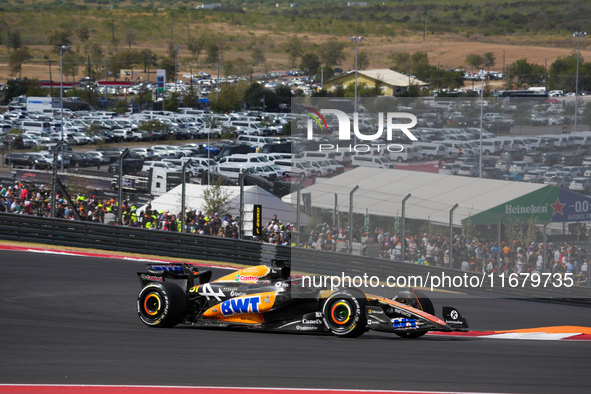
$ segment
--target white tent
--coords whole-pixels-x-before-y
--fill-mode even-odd
[[[263,223],[267,223],[275,214],[284,224],[296,222],[296,217],[295,210],[286,202],[257,186],[244,186],[244,204],[253,204],[262,206]],[[154,199],[151,203],[152,209],[168,211],[172,214],[178,214],[181,209],[182,195],[182,185],[178,185],[167,193]],[[204,208],[203,190],[210,186],[204,185],[190,184],[186,184],[186,193],[185,202],[186,208],[200,210]],[[231,200],[227,210],[218,214],[222,215],[228,213],[234,216],[238,216],[240,208],[240,186],[221,186],[227,190]],[[301,213],[300,220],[302,225],[307,223],[310,218],[306,215]],[[147,205],[143,205],[138,211],[144,211]],[[205,215],[210,213],[203,212]]]
[[[520,182],[515,182],[438,174],[403,170],[359,167],[338,176],[319,181],[315,184],[303,189],[301,193],[311,193],[311,206],[319,208],[334,210],[336,194],[338,211],[349,212],[350,193],[356,186],[360,186],[353,195],[353,213],[396,217],[401,217],[402,201],[407,195],[412,194],[405,204],[405,218],[427,220],[437,223],[449,224],[449,212],[457,202],[458,207],[453,214],[453,226],[461,226],[461,220],[485,211],[505,202],[538,190],[549,185]],[[283,197],[284,202],[296,201],[296,192]]]

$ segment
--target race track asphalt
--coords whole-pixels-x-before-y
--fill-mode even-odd
[[[135,301],[140,288],[136,273],[145,267],[142,262],[21,252],[0,251],[0,270],[2,274],[0,318],[0,383],[19,383],[273,387],[356,389],[472,391],[486,392],[573,393],[587,392],[591,384],[591,341],[549,341],[485,339],[426,336],[415,340],[402,339],[390,334],[368,333],[358,339],[346,339],[329,336],[301,335],[187,328],[155,329],[144,326],[137,317]],[[515,300],[463,298],[450,300],[465,316],[474,330],[494,330],[563,325],[591,326],[591,308]],[[436,310],[440,311],[443,300],[436,299]]]

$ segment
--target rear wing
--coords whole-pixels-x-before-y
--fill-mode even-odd
[[[186,288],[187,290],[195,286],[196,280],[198,284],[208,283],[211,278],[212,274],[211,270],[199,271],[192,265],[184,263],[161,263],[157,264],[146,264],[146,272],[136,272],[142,288],[151,282],[162,282],[167,279],[174,280],[179,280],[186,281]]]

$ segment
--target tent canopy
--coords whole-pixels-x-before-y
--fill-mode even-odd
[[[409,193],[411,197],[405,203],[405,218],[425,220],[442,224],[449,224],[449,212],[456,203],[458,206],[453,213],[453,226],[461,226],[462,221],[497,207],[501,204],[540,190],[561,190],[549,185],[435,174],[431,173],[392,169],[382,169],[359,167],[341,175],[323,180],[318,180],[317,183],[304,189],[301,193],[311,193],[311,205],[323,209],[334,209],[336,194],[338,211],[349,212],[349,194],[357,184],[360,188],[353,194],[353,209],[354,213],[376,215],[392,217],[401,216],[402,201]],[[293,193],[282,198],[287,202],[296,201],[296,194]],[[497,221],[499,215],[495,215],[493,224]]]
[[[295,223],[296,219],[295,212],[288,203],[283,202],[277,197],[257,186],[244,186],[244,204],[256,204],[262,206],[263,224],[271,220],[274,214],[285,223]],[[151,202],[152,209],[168,211],[172,214],[177,214],[181,211],[182,189],[182,185],[179,185],[165,194],[155,199]],[[203,210],[205,203],[203,191],[210,186],[204,185],[186,184],[186,208],[190,209]],[[218,213],[221,215],[228,213],[234,216],[238,216],[240,208],[240,187],[236,186],[221,186],[227,190],[231,200],[227,210]],[[301,213],[300,218],[302,224],[308,223],[309,217]],[[140,211],[145,209],[147,205],[139,208]],[[209,212],[202,212],[209,215]]]

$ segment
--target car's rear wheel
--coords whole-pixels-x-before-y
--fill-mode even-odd
[[[366,329],[367,320],[365,314],[366,306],[369,304],[364,294],[355,290],[344,290],[333,293],[325,302],[323,309],[324,323],[327,328],[332,334],[343,337],[357,337],[363,334]]]
[[[187,303],[186,295],[183,291],[177,284],[169,282],[152,282],[147,285],[140,291],[137,301],[137,311],[140,318],[144,324],[154,327],[173,327],[181,322],[185,314]]]

